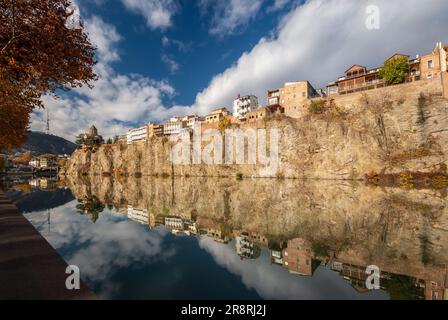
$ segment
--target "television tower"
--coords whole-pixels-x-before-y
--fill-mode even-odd
[[[50,123],[49,110],[47,106],[46,111],[46,128],[45,132],[48,136],[50,133]]]

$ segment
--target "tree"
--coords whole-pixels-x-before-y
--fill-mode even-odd
[[[84,135],[80,134],[75,138],[75,143],[79,149],[80,148],[83,146],[84,140],[83,136]]]
[[[95,48],[90,42],[81,21],[78,28],[67,28],[66,23],[71,14],[68,9],[71,4],[71,0],[0,0],[0,144],[0,149],[9,149],[22,143],[26,138],[26,132],[29,122],[29,115],[36,108],[43,107],[41,97],[45,93],[54,93],[58,90],[67,90],[85,85],[91,86],[90,82],[96,79],[93,68],[96,62],[94,58]]]
[[[406,57],[396,57],[385,62],[384,66],[379,72],[379,77],[385,80],[386,84],[389,85],[399,84],[405,82],[406,78],[409,73],[410,68],[408,60]]]
[[[113,144],[113,142],[112,138],[110,138],[107,140],[107,144]]]
[[[31,161],[31,153],[32,152],[28,151],[22,154],[22,155],[18,157],[14,157],[12,160],[14,163],[27,164]]]

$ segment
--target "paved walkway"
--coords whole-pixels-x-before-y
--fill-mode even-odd
[[[67,290],[65,284],[66,279],[69,275],[65,274],[67,264],[60,256],[32,225],[6,197],[0,190],[0,299],[96,299],[96,297],[82,281],[80,290]]]

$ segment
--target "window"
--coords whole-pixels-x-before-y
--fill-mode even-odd
[[[428,68],[431,68],[429,69],[433,68],[433,60],[429,60],[428,63]]]
[[[431,79],[433,77],[432,73],[429,73],[427,76],[428,79]]]

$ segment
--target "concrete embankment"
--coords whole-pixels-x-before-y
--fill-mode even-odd
[[[65,272],[68,265],[22,214],[0,190],[0,299],[96,299],[96,295],[81,281],[80,290],[68,290],[65,283],[68,276]]]

